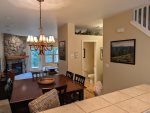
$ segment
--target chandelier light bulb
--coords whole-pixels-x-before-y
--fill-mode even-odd
[[[34,40],[33,36],[29,37],[31,38],[31,42],[34,42]]]
[[[49,37],[49,43],[53,42],[52,41],[52,37],[50,35]]]
[[[31,38],[30,39],[30,35],[28,35],[27,42],[30,42]]]
[[[42,42],[42,35],[40,35],[39,38],[39,42]]]
[[[38,42],[38,41],[37,37],[34,37],[34,42]]]
[[[55,42],[54,37],[53,35],[52,37],[52,43],[54,43]]]
[[[47,41],[46,40],[46,38],[44,34],[43,36],[43,42]]]

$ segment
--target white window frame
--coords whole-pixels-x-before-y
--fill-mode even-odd
[[[32,67],[32,50],[33,52],[32,48],[30,52],[31,60],[31,68],[34,69],[39,69],[40,67],[40,57],[38,56],[39,61],[38,66],[39,67]],[[36,51],[35,49],[34,51]]]
[[[46,62],[46,54],[45,55],[45,63],[48,64],[53,63],[57,64],[59,62],[54,62],[54,56],[57,55],[58,55],[58,59],[59,57],[59,52],[58,54],[54,54],[54,52],[53,50],[53,54],[48,54],[47,56],[50,55],[52,55],[52,62]],[[58,49],[58,47],[53,47],[53,49],[56,48]]]

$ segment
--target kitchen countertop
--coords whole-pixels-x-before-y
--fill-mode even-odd
[[[128,88],[103,95],[92,98],[66,105],[51,109],[41,112],[39,113],[150,113],[145,111],[150,110],[150,85],[145,84],[141,84],[143,85],[140,85]]]

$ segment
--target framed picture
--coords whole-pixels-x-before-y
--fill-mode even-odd
[[[60,41],[59,44],[59,59],[62,60],[66,60],[66,54],[65,45],[65,41]]]
[[[100,60],[103,60],[103,47],[100,47]]]
[[[126,40],[112,41],[111,44],[111,62],[122,63],[126,64],[130,64],[134,65],[135,63],[135,39],[128,39],[130,40]]]

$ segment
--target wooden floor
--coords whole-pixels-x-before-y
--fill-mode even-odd
[[[86,87],[84,90],[84,99],[86,99],[94,97],[93,89],[94,85],[95,84],[91,84],[89,81],[89,79],[86,79],[85,83],[85,87]]]

